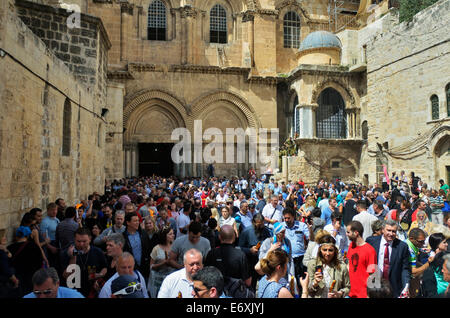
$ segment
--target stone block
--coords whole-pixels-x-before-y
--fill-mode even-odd
[[[86,62],[86,60],[85,59],[78,56],[72,56],[71,58],[71,62],[75,64],[85,64]]]
[[[50,48],[55,51],[59,51],[59,43],[56,41],[51,41],[51,45]]]
[[[60,51],[66,53],[68,52],[69,45],[66,43],[60,43]]]
[[[50,27],[51,25],[51,30],[54,31],[58,31],[58,24],[55,22],[51,22]]]
[[[79,40],[79,42],[85,46],[85,47],[89,47],[90,44],[90,40],[88,38],[80,37]]]
[[[41,28],[46,29],[50,29],[50,22],[48,21],[42,20],[41,23]]]
[[[61,41],[62,39],[62,34],[58,32],[56,32],[55,35],[55,39]]]
[[[79,46],[75,46],[71,45],[70,48],[70,53],[73,54],[80,54],[81,52],[81,48]]]
[[[97,51],[95,50],[87,49],[85,50],[85,54],[87,57],[91,57],[96,58],[97,56]]]
[[[93,31],[89,30],[82,29],[81,31],[81,35],[85,37],[87,37],[93,39],[97,38],[97,33]]]
[[[34,18],[32,18],[31,21],[31,26],[33,27],[37,27],[37,28],[41,26],[41,22],[40,19]]]
[[[54,32],[48,30],[46,33],[47,35],[47,39],[53,40],[54,38]]]

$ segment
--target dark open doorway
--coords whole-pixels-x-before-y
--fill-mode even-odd
[[[173,175],[173,168],[174,164],[171,158],[171,151],[174,144],[170,143],[140,143],[138,147],[139,147],[139,176],[149,176],[155,174],[161,176],[167,177]]]

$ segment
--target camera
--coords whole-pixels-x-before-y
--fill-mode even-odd
[[[73,256],[76,256],[84,254],[82,253],[84,252],[77,250],[75,247],[73,250]]]

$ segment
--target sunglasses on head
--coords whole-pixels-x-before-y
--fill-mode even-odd
[[[37,296],[42,295],[40,294],[48,295],[52,293],[52,289],[46,289],[48,290],[40,291],[33,291],[33,293]]]
[[[126,287],[114,293],[113,295],[127,295],[132,294],[137,291],[140,291],[141,289],[141,284],[139,283],[134,283],[133,285],[129,286]]]

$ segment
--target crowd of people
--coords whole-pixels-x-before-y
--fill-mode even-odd
[[[440,188],[431,189],[412,173],[409,179],[402,173],[379,185],[345,184],[338,179],[328,183],[322,180],[311,186],[299,181],[279,182],[266,175],[258,176],[252,169],[247,177],[167,178],[156,176],[124,179],[106,183],[104,194],[94,193],[74,206],[67,206],[63,197],[49,204],[45,210],[35,208],[24,214],[11,244],[7,244],[5,233],[0,233],[0,298],[215,298],[424,298],[449,297],[450,259],[448,240],[450,236],[450,190],[443,180],[439,180]]]

